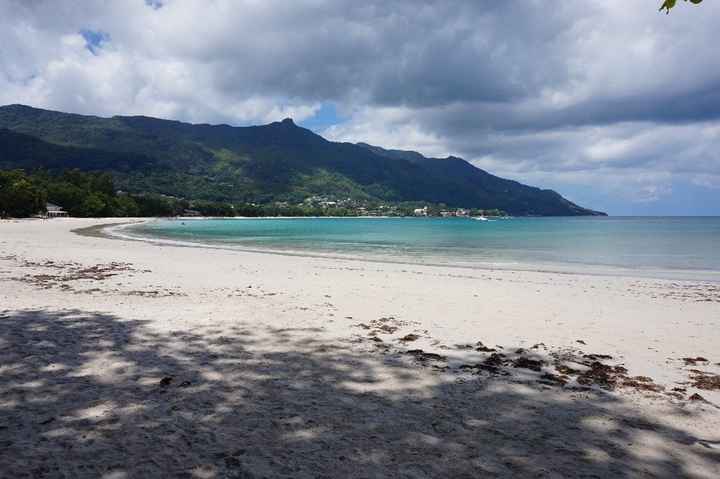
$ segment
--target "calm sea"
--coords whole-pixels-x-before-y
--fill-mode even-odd
[[[131,228],[131,234],[216,246],[370,259],[374,260],[430,264],[448,264],[467,267],[490,267],[640,275],[720,281],[720,217],[581,217],[577,218],[516,218],[485,221],[457,218],[344,218],[160,220]]]

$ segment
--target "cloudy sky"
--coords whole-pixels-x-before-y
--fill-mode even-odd
[[[58,110],[98,115],[141,114],[187,121],[247,125],[293,117],[297,122],[335,140],[360,141],[437,156],[458,155],[495,174],[554,189],[582,205],[616,214],[720,214],[720,52],[719,48],[720,2],[713,0],[696,7],[681,1],[669,16],[658,12],[660,0],[467,0],[282,0],[0,0],[0,104],[21,103]]]

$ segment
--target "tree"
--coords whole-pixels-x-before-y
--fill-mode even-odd
[[[660,6],[660,10],[661,12],[664,8],[666,10],[666,14],[669,14],[671,9],[677,4],[676,0],[664,0],[664,1],[661,7]],[[703,0],[690,0],[691,3],[696,4],[700,4]],[[684,0],[687,1],[689,0]]]
[[[46,188],[49,201],[61,206],[73,216],[80,216],[82,213],[81,206],[86,196],[85,191],[79,187],[66,181],[57,180],[46,182]]]
[[[140,210],[135,200],[127,195],[122,195],[115,197],[112,201],[112,211],[111,216],[130,217],[136,217],[140,215]]]
[[[88,195],[84,200],[81,206],[81,214],[78,216],[93,217],[97,217],[101,216],[106,207],[106,203],[102,195],[93,192]]]
[[[45,210],[45,205],[47,197],[45,191],[39,188],[21,171],[12,171],[8,172],[0,172],[0,216],[21,217],[26,217],[31,216]]]

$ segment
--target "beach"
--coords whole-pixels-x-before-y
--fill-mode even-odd
[[[0,469],[6,477],[413,477],[719,477],[720,468],[720,284],[714,282],[552,272],[475,269],[374,262],[182,246],[110,237],[95,226],[134,221],[126,219],[55,219],[0,222]]]

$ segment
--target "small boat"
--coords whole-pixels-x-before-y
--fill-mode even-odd
[[[480,217],[476,217],[472,218],[475,220],[482,221],[489,221],[488,218],[487,218],[483,216],[478,216]]]

